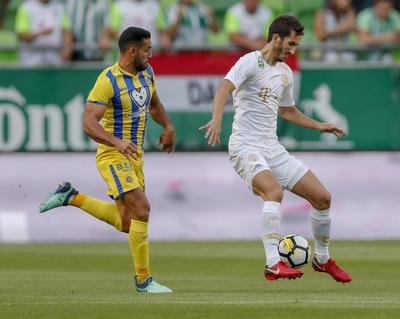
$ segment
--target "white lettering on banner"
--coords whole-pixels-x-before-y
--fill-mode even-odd
[[[0,151],[17,151],[24,148],[24,143],[26,151],[64,151],[69,149],[74,151],[89,150],[95,150],[97,146],[95,142],[86,138],[82,130],[82,117],[84,102],[82,94],[75,95],[71,100],[67,102],[64,108],[56,104],[40,105],[26,105],[26,98],[14,87],[4,88],[0,87]]]
[[[6,88],[0,87],[0,100],[5,100],[14,101],[16,104],[21,105],[26,104],[26,100],[25,99],[17,89],[13,86],[12,86],[8,88]]]
[[[207,82],[209,83],[204,83],[204,87],[201,82],[195,81],[189,81],[187,84],[187,91],[190,104],[196,106],[203,103],[206,104],[211,104],[216,90],[213,83]]]
[[[222,76],[159,76],[157,79],[157,90],[160,97],[168,111],[200,112],[211,112],[212,108],[212,102],[216,91],[222,79]],[[232,105],[231,96],[230,95],[227,105]],[[233,111],[233,109],[228,107],[227,111]]]
[[[71,100],[66,104],[64,109],[67,115],[68,120],[67,125],[67,129],[70,147],[75,150],[85,150],[87,146],[86,145],[82,128],[83,122],[83,105],[84,103],[82,94],[77,95]]]
[[[0,130],[5,130],[6,124],[6,118],[8,121],[8,129],[7,133],[0,132],[0,151],[14,151],[20,148],[24,141],[26,134],[25,117],[23,112],[19,108],[12,104],[4,103],[6,104],[0,104]]]
[[[65,150],[66,146],[64,142],[64,117],[61,108],[56,105],[52,104],[47,106],[37,105],[30,105],[26,108],[28,116],[29,129],[27,149],[35,151],[46,150],[45,128],[48,127],[48,148],[57,151]]]
[[[82,115],[84,103],[83,95],[79,93],[75,95],[63,106],[56,104],[30,104],[17,88],[11,87],[0,87],[0,151],[65,151],[70,150],[74,151],[95,150],[97,146],[95,142],[86,137],[82,131]],[[158,93],[168,112],[202,112],[209,113],[212,109],[212,102],[216,91],[223,77],[219,75],[215,76],[158,76]],[[227,112],[233,112],[231,96],[226,108]]]

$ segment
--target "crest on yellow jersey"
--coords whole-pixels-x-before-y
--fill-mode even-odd
[[[135,89],[130,92],[130,95],[131,97],[136,103],[140,108],[144,107],[147,100],[149,94],[148,89],[144,88],[146,87],[142,87],[139,89]]]

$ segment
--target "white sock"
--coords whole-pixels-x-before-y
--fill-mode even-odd
[[[280,261],[278,249],[280,225],[280,212],[279,212],[281,204],[278,202],[269,201],[265,201],[263,206],[262,213],[262,225],[263,241],[266,258],[266,263],[269,268],[274,265]]]
[[[315,255],[319,263],[323,264],[327,262],[329,258],[329,251],[328,249],[330,236],[331,220],[329,212],[329,209],[323,210],[318,210],[313,208],[311,215],[311,225],[315,241]]]

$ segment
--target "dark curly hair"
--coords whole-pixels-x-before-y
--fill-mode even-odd
[[[291,31],[295,31],[297,36],[298,35],[303,35],[304,33],[304,27],[302,23],[294,16],[288,15],[282,15],[273,20],[269,28],[268,36],[267,40],[269,43],[272,39],[273,34],[278,34],[281,39],[285,38],[291,34]]]
[[[137,27],[129,27],[123,31],[120,36],[118,42],[120,51],[123,52],[127,49],[128,49],[130,45],[137,45],[141,44],[144,39],[148,39],[152,37],[151,36],[150,32],[144,29]]]

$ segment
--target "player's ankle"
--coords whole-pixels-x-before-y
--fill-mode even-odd
[[[138,284],[142,284],[150,277],[152,276],[149,274],[147,275],[137,275],[136,277]]]
[[[281,260],[279,256],[278,257],[274,257],[268,258],[266,265],[267,263],[267,267],[272,267],[274,266]]]
[[[87,196],[79,193],[76,193],[71,196],[68,201],[68,205],[74,206],[80,208],[85,200],[86,200]]]
[[[317,261],[320,264],[324,264],[328,262],[326,261],[328,261],[330,257],[329,255],[315,254],[315,257]]]

